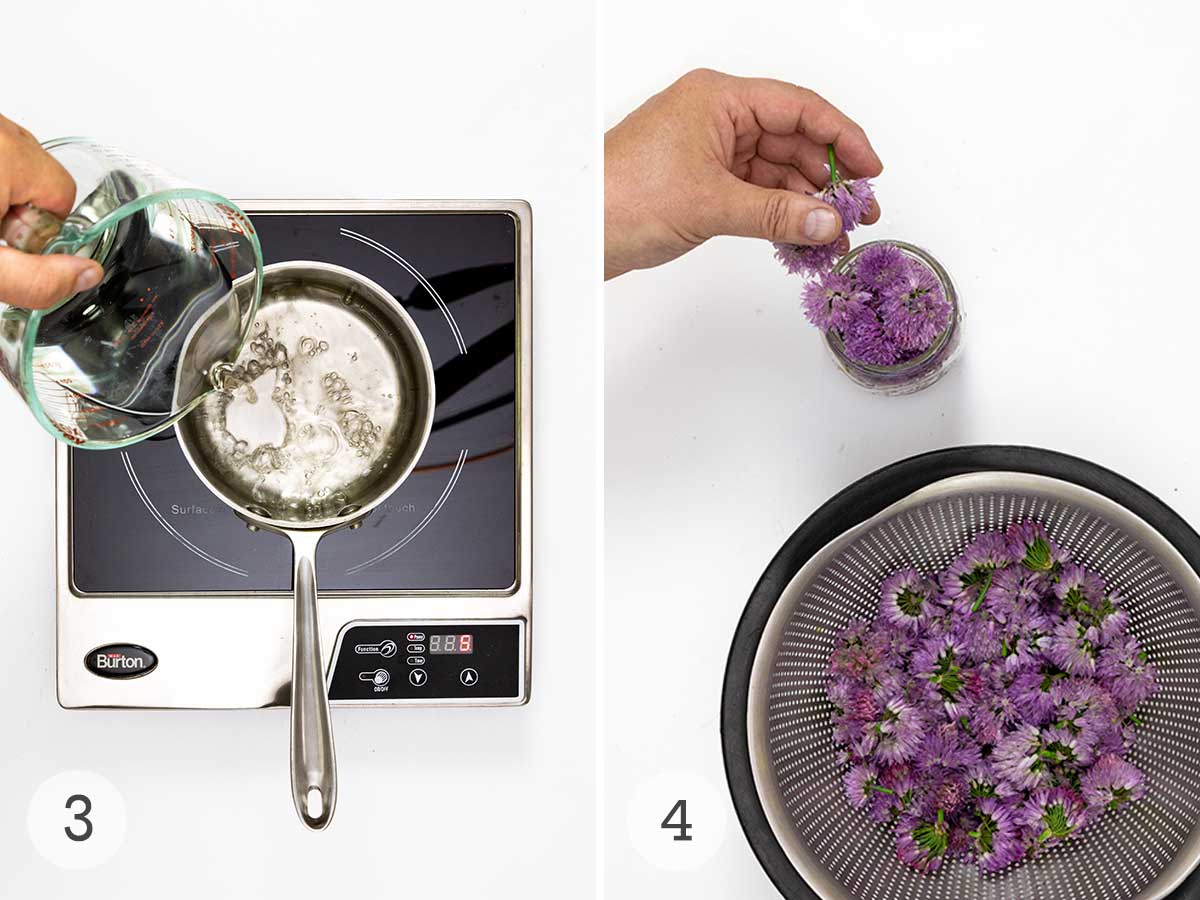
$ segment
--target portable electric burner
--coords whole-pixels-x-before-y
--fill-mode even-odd
[[[386,202],[252,201],[241,204],[258,231],[266,263],[298,259],[332,263],[359,272],[394,294],[416,322],[434,363],[437,403],[431,438],[408,480],[357,529],[333,533],[319,545],[320,626],[331,702],[343,705],[521,705],[529,698],[531,650],[531,216],[526,202]],[[57,446],[57,695],[63,707],[255,708],[289,703],[292,659],[291,550],[286,538],[252,530],[200,483],[182,454],[172,430],[126,449],[100,452]]]

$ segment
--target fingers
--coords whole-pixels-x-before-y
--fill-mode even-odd
[[[7,247],[0,247],[0,300],[13,305],[33,309],[49,308],[72,294],[95,287],[104,272],[98,262],[63,254],[33,255]]]
[[[875,177],[882,173],[883,165],[862,128],[831,104],[811,90],[775,80],[738,78],[733,80],[740,97],[753,111],[765,133],[759,143],[770,135],[807,138],[807,145],[823,150],[825,144],[833,144],[837,156],[856,177]],[[800,163],[799,158],[788,159],[773,155],[768,157],[774,161]],[[812,180],[813,173],[803,165],[799,167]],[[823,176],[817,183],[824,183]]]
[[[69,214],[74,204],[75,184],[63,166],[42,148],[31,134],[0,115],[0,160],[4,161],[0,169],[0,215],[11,206],[27,203],[40,207],[61,217]]]
[[[743,178],[753,184],[768,188],[780,188],[805,193],[816,193],[817,189],[812,182],[794,166],[777,164],[756,156],[749,161],[749,169]]]
[[[766,239],[771,241],[809,245],[830,243],[841,235],[842,225],[839,215],[833,208],[804,193],[778,188],[768,188],[746,182],[731,174],[722,183],[716,196],[703,213],[708,237],[723,234]]]

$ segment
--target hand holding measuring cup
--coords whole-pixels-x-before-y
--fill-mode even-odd
[[[95,287],[102,275],[101,265],[93,260],[65,254],[40,255],[20,250],[41,225],[40,209],[64,218],[73,208],[76,189],[75,183],[64,167],[45,150],[29,132],[0,115],[0,239],[9,246],[0,246],[0,302],[30,309],[47,309],[72,294]]]

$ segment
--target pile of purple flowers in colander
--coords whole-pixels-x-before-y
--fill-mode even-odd
[[[1136,707],[1157,689],[1155,668],[1128,629],[1129,617],[1120,597],[1099,575],[1071,562],[1070,552],[1056,545],[1033,521],[978,535],[948,569],[930,578],[909,567],[893,574],[882,583],[879,611],[873,622],[855,621],[839,635],[828,665],[828,696],[835,706],[834,737],[849,768],[843,781],[847,801],[879,823],[894,824],[898,859],[922,872],[933,872],[948,858],[973,862],[992,872],[1078,836],[1097,819],[1145,796],[1144,775],[1125,758],[1135,742]]]
[[[843,273],[833,271],[839,255],[836,242],[814,246],[775,244],[776,256],[789,272],[811,277],[803,289],[802,301],[806,318],[824,333],[838,332],[848,358],[881,367],[901,364],[924,354],[949,325],[954,310],[934,270],[890,242],[879,242],[866,247]],[[874,204],[874,190],[868,179],[850,180],[840,179],[830,147],[830,183],[815,196],[839,211],[845,233],[854,230]]]

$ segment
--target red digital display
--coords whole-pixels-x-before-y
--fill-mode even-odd
[[[429,655],[464,655],[473,653],[473,634],[429,634]]]

